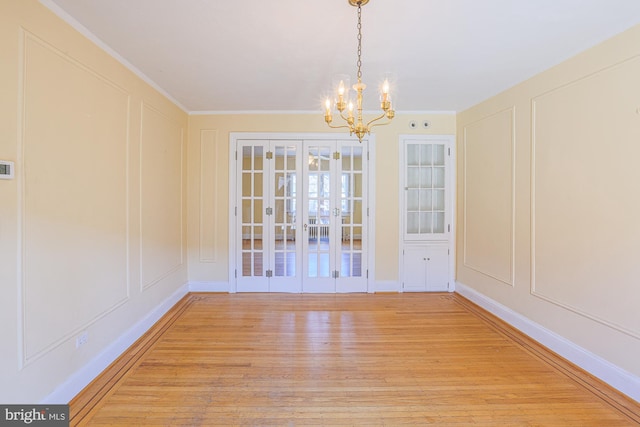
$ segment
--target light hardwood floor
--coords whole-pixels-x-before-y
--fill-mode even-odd
[[[285,294],[189,294],[119,359],[71,402],[71,425],[164,426],[272,426],[323,425],[392,426],[405,425],[544,426],[623,426],[640,424],[640,406],[519,333],[457,294],[361,294],[333,295]]]

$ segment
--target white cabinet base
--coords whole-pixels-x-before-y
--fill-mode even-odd
[[[428,243],[421,244],[406,244],[403,249],[402,278],[402,288],[403,292],[436,292],[449,291],[450,287],[449,274],[449,244]]]

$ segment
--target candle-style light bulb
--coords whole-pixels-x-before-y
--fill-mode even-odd
[[[344,81],[342,80],[340,80],[338,88],[338,93],[340,97],[344,96],[345,88]]]
[[[389,97],[389,83],[387,79],[385,79],[382,86],[382,100],[383,102],[387,102]]]
[[[326,98],[325,103],[325,121],[328,125],[329,124],[332,122],[331,107],[331,100],[328,98]]]

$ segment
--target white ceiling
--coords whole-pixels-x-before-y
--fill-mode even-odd
[[[189,112],[276,111],[321,111],[321,101],[328,91],[333,75],[344,72],[355,79],[356,45],[356,9],[342,0],[42,0],[45,5],[135,69]],[[365,93],[367,109],[377,109],[376,87],[382,73],[391,72],[398,78],[395,106],[398,111],[461,111],[550,67],[640,22],[640,0],[371,0],[363,9],[363,80],[370,87]]]

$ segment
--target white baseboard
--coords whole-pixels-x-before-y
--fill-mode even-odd
[[[66,404],[72,399],[100,374],[128,348],[145,333],[182,298],[188,293],[190,287],[186,284],[178,289],[158,306],[149,313],[141,320],[123,334],[97,356],[80,369],[71,375],[65,382],[60,385],[50,394],[39,403],[44,404]]]
[[[201,281],[190,281],[188,284],[190,292],[230,292],[230,286],[228,282]]]
[[[640,403],[640,377],[634,375],[577,345],[563,337],[549,330],[518,313],[471,288],[459,282],[456,282],[456,292],[488,311],[566,359]]]
[[[374,288],[373,292],[400,292],[402,291],[400,283],[396,281],[376,281],[374,284]]]

